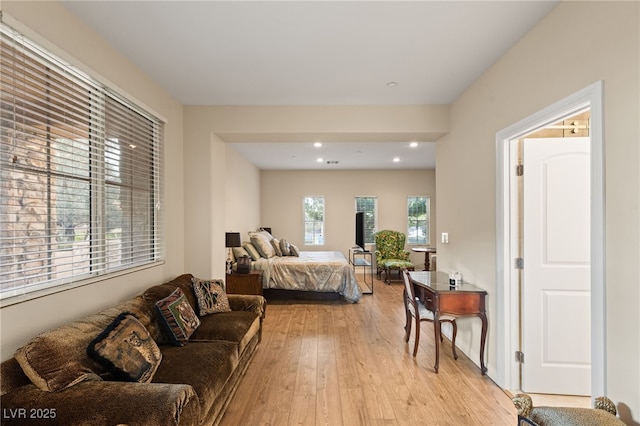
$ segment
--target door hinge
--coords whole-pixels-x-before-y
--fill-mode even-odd
[[[516,167],[516,176],[523,176],[524,170],[524,165],[522,164],[518,164]]]
[[[516,351],[515,354],[515,361],[519,363],[524,363],[524,353],[520,351]]]
[[[523,258],[515,258],[514,267],[514,268],[519,270],[523,270],[524,266],[524,262]]]

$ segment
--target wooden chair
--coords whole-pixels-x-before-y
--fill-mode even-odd
[[[406,313],[405,337],[405,341],[408,342],[410,337],[412,318],[415,318],[416,325],[415,328],[415,340],[413,354],[415,358],[418,349],[420,334],[420,323],[423,321],[434,322],[434,314],[428,302],[426,306],[416,297],[413,285],[410,281],[408,270],[403,268],[401,271],[405,287],[403,294]],[[454,359],[458,359],[455,343],[457,332],[457,325],[454,317],[446,316],[440,317],[440,327],[442,322],[448,322],[452,324],[453,329],[452,340],[452,348]],[[440,331],[440,338],[442,342],[442,334]],[[434,334],[437,336],[435,332],[435,323],[434,326]]]

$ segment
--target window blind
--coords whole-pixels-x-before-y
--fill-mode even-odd
[[[163,125],[161,121],[116,95],[95,81],[60,61],[5,25],[1,24],[0,213],[0,297],[4,298],[44,288],[71,283],[115,271],[155,262],[162,257],[162,242],[160,208]]]

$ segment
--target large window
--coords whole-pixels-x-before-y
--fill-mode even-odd
[[[2,24],[1,28],[0,217],[0,299],[155,262],[161,259],[162,238],[160,218],[162,121],[120,97],[90,78],[76,71]]]
[[[324,197],[305,197],[303,202],[304,218],[304,245],[324,245]]]
[[[376,240],[374,240],[377,224],[377,197],[355,197],[355,208],[356,212],[364,212],[364,232],[365,244],[374,244]]]
[[[409,196],[407,204],[408,219],[407,240],[407,244],[429,244],[429,219],[430,221],[429,207],[430,201],[428,196]]]

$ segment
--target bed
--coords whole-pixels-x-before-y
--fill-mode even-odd
[[[362,297],[362,292],[358,285],[354,271],[344,255],[338,251],[300,251],[298,256],[275,256],[267,258],[261,258],[253,261],[252,269],[263,270],[263,289],[293,290],[317,292],[334,292],[343,296],[345,300],[355,303]]]

